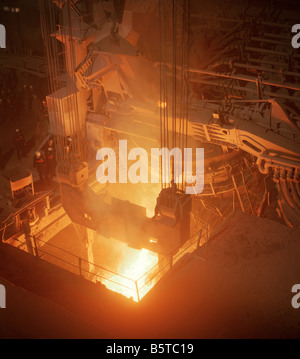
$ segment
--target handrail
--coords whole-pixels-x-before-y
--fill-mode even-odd
[[[109,278],[104,277],[97,273],[92,272],[88,270],[81,268],[78,266],[64,259],[46,251],[43,249],[38,248],[37,251],[54,258],[79,270],[98,277],[106,280],[110,282],[118,285],[130,290],[135,291],[135,289],[129,287],[123,284],[117,282]],[[134,285],[135,283],[136,282],[132,279],[121,275],[105,268],[99,266],[93,263],[87,261],[78,256],[63,249],[52,245],[48,243],[47,244],[60,250],[74,257],[74,258],[79,259],[84,262],[89,263],[96,267],[97,267],[117,276],[132,282]],[[18,238],[13,237],[12,239],[24,245],[27,245],[25,244],[27,243],[22,241]],[[37,241],[40,239],[36,239]]]
[[[127,280],[130,280],[135,281],[131,278],[129,278],[113,271],[106,268],[100,266],[96,264],[82,258],[62,248],[60,248],[54,245],[44,241],[38,238],[36,238],[36,240],[41,242],[54,248],[62,251],[78,259],[81,259],[81,261],[94,266],[98,268],[106,271],[123,278]]]
[[[0,228],[0,231],[3,231],[6,225],[7,228],[6,222],[7,223],[13,216],[12,222],[8,225],[11,225],[15,223],[14,220],[14,218],[26,211],[29,208],[36,205],[44,200],[49,196],[54,193],[55,193],[54,190],[50,190],[41,195],[37,198],[32,201],[22,208],[19,209],[15,212],[10,213],[8,217],[4,220],[1,223],[5,225]]]
[[[50,196],[51,193],[54,193],[52,189],[51,191],[47,192],[34,200],[26,205],[26,206],[13,213],[14,216],[16,216],[22,213],[30,207],[35,205],[43,200],[47,197]]]
[[[6,221],[4,225],[1,229],[0,227],[0,233],[2,230],[2,234],[0,238],[0,243],[1,241],[4,242],[5,233],[7,228],[10,226],[14,225],[16,223],[12,222],[8,224],[7,223]]]
[[[158,272],[141,287],[138,289],[141,290],[150,282],[156,277],[167,267],[175,260],[181,256],[181,254],[188,250],[191,247],[196,244],[199,240],[198,236],[198,232],[193,235],[192,235],[190,239],[191,239],[196,236],[197,236],[197,239],[194,241],[187,247],[178,253],[177,253],[175,257],[172,257],[172,260],[168,261],[168,262],[165,266],[161,268],[159,272]],[[144,277],[148,275],[150,271],[159,266],[159,264],[164,260],[162,260],[159,262],[148,271],[140,277],[137,281],[141,280]],[[209,233],[213,231],[211,230],[206,233],[206,232],[200,236],[200,239],[206,236]]]
[[[6,219],[2,221],[2,224],[5,224],[10,218],[11,217],[15,214],[14,213],[10,213],[10,214]]]
[[[183,253],[188,251],[197,243],[197,248],[199,248],[201,238],[208,238],[208,234],[212,232],[212,229],[208,231],[206,230],[202,234],[198,231],[191,236],[189,240],[192,241],[188,246],[180,250],[175,256],[165,257],[148,270],[141,276],[137,279],[130,278],[82,258],[62,248],[56,246],[40,239],[34,237],[35,253],[36,257],[40,258],[38,252],[40,252],[64,263],[74,268],[78,269],[80,277],[82,276],[82,272],[105,280],[119,286],[127,289],[136,293],[138,303],[140,300],[140,293],[148,284],[164,272],[169,266],[170,270],[173,266],[174,261],[179,260]],[[93,266],[95,268],[100,269],[121,279],[128,281],[133,284],[132,288],[123,283],[119,283],[115,280],[105,277],[105,274],[102,275],[91,271],[87,269],[82,268],[82,263]],[[45,245],[47,245],[53,248],[69,255],[75,259],[77,259],[77,265],[71,262],[51,253],[45,249]],[[138,284],[142,279],[146,279],[147,277],[152,271],[155,272],[147,281],[141,285]],[[22,241],[18,238],[12,237],[12,239],[24,245],[28,244]],[[44,244],[43,248],[38,248],[37,241]],[[196,236],[197,240],[193,240]]]

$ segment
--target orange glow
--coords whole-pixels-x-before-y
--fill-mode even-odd
[[[158,271],[158,254],[145,249],[138,250],[127,246],[125,242],[118,240],[114,237],[106,237],[88,228],[89,243],[88,248],[89,272],[96,274],[92,280],[100,282],[108,289],[121,294],[128,298],[132,297],[134,301],[138,301],[144,297],[152,288],[157,283],[158,279],[152,279]],[[94,181],[90,186],[95,193],[101,193],[105,187],[108,198],[116,198],[136,204],[146,209],[146,217],[150,218],[154,216],[156,204],[155,198],[159,195],[161,188],[159,184],[152,184],[140,185],[139,191],[134,190],[136,185],[127,185],[128,190],[124,191],[123,184],[114,184],[102,185]],[[152,243],[156,243],[156,239],[152,239]],[[102,268],[100,271],[97,266]],[[147,272],[151,270],[149,274]]]
[[[100,280],[110,290],[120,293],[128,298],[132,297],[136,301],[137,301],[146,295],[152,288],[156,284],[156,280],[149,281],[148,276],[145,274],[158,263],[158,255],[145,249],[139,250],[127,248],[123,256],[123,260],[119,263],[118,272],[120,276],[112,274],[108,280]],[[137,294],[137,286],[139,290]],[[137,284],[134,282],[138,281]]]
[[[158,101],[157,106],[158,104],[158,107],[162,109],[166,109],[167,107],[167,102],[164,102]]]

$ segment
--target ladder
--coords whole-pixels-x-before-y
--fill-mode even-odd
[[[245,180],[244,174],[242,170],[237,174],[232,174],[232,180],[234,187],[241,209],[244,213],[253,214],[254,214],[254,212],[253,208],[249,194]]]

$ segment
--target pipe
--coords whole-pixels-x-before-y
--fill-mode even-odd
[[[282,192],[281,186],[279,182],[279,180],[277,183],[277,187],[279,196],[278,203],[280,210],[284,218],[285,223],[289,226],[292,227],[296,228],[300,228],[300,219],[299,215],[295,213],[295,212],[289,205],[286,201],[286,200]]]
[[[295,204],[292,198],[288,189],[286,179],[282,178],[279,179],[283,195],[284,195],[284,197],[292,208],[294,209],[295,208]]]
[[[296,184],[296,190],[299,197],[300,197],[300,186],[298,181]]]
[[[265,162],[263,163],[264,158],[258,157],[256,163],[257,166],[260,172],[261,173],[265,175],[268,175],[269,173],[269,169],[273,167],[272,166],[270,163]]]
[[[299,208],[300,208],[300,198],[297,192],[296,188],[296,184],[291,180],[292,181],[289,181],[291,187],[292,193],[293,198]]]
[[[273,156],[271,157],[267,155],[265,154],[267,153],[262,153],[258,158],[256,163],[258,167],[262,169],[262,171],[264,171],[264,168],[265,167],[270,168],[277,167],[281,169],[282,170],[290,171],[294,169],[296,169],[300,167],[300,162],[296,160],[292,160]],[[263,168],[263,166],[262,161],[265,160],[265,164]],[[264,174],[268,174],[266,172],[261,172]]]
[[[279,75],[284,75],[291,76],[300,77],[300,74],[295,72],[287,71],[286,71],[283,69],[277,69],[269,68],[261,66],[254,66],[256,65],[237,63],[233,62],[232,64],[233,68],[235,66],[241,68],[251,69],[260,70],[267,72],[275,73]]]
[[[229,75],[221,73],[210,71],[201,70],[193,68],[190,68],[186,71],[198,74],[205,75],[220,77],[232,79],[236,80],[249,82],[256,83],[256,78],[252,78],[248,76]],[[291,85],[287,85],[283,84],[266,82],[267,81],[262,81],[261,84],[270,86],[283,88],[296,91],[300,91],[300,87],[296,87]]]

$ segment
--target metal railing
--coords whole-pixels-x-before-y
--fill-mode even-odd
[[[75,254],[33,236],[25,236],[24,242],[19,238],[14,237],[10,239],[19,243],[19,248],[27,252],[41,260],[51,263],[90,281],[103,284],[109,289],[130,297],[138,303],[166,273],[170,271],[177,262],[185,255],[193,252],[207,242],[209,233],[206,229],[203,234],[201,230],[192,236],[176,254],[162,258],[159,262],[137,279],[130,278],[121,274],[91,262]]]
[[[9,228],[12,232],[8,239],[18,234],[21,230],[22,225],[21,224],[22,220],[21,218],[23,214],[29,212],[27,211],[43,203],[44,203],[44,209],[47,209],[48,213],[56,206],[56,203],[52,203],[56,200],[56,196],[50,196],[56,194],[52,191],[49,191],[33,199],[33,200],[25,206],[11,213],[6,219],[2,221],[2,225],[0,229],[0,243],[7,240],[5,237],[7,231]],[[46,214],[39,213],[39,217],[42,217]]]
[[[10,245],[15,246],[24,251],[38,258],[46,261],[63,268],[90,281],[103,284],[108,288],[132,298],[137,302],[146,295],[149,290],[168,272],[172,269],[175,264],[188,253],[192,253],[208,241],[210,231],[207,225],[203,232],[196,226],[197,232],[179,249],[177,253],[173,253],[169,256],[165,256],[155,265],[138,278],[131,278],[99,265],[81,257],[67,250],[24,232],[21,225],[20,216],[31,207],[43,202],[48,214],[56,205],[55,195],[52,199],[49,192],[33,201],[27,206],[11,214],[6,220],[2,222],[4,226],[0,230],[0,244],[6,242]],[[5,239],[8,228],[10,229],[9,236],[9,240]]]

